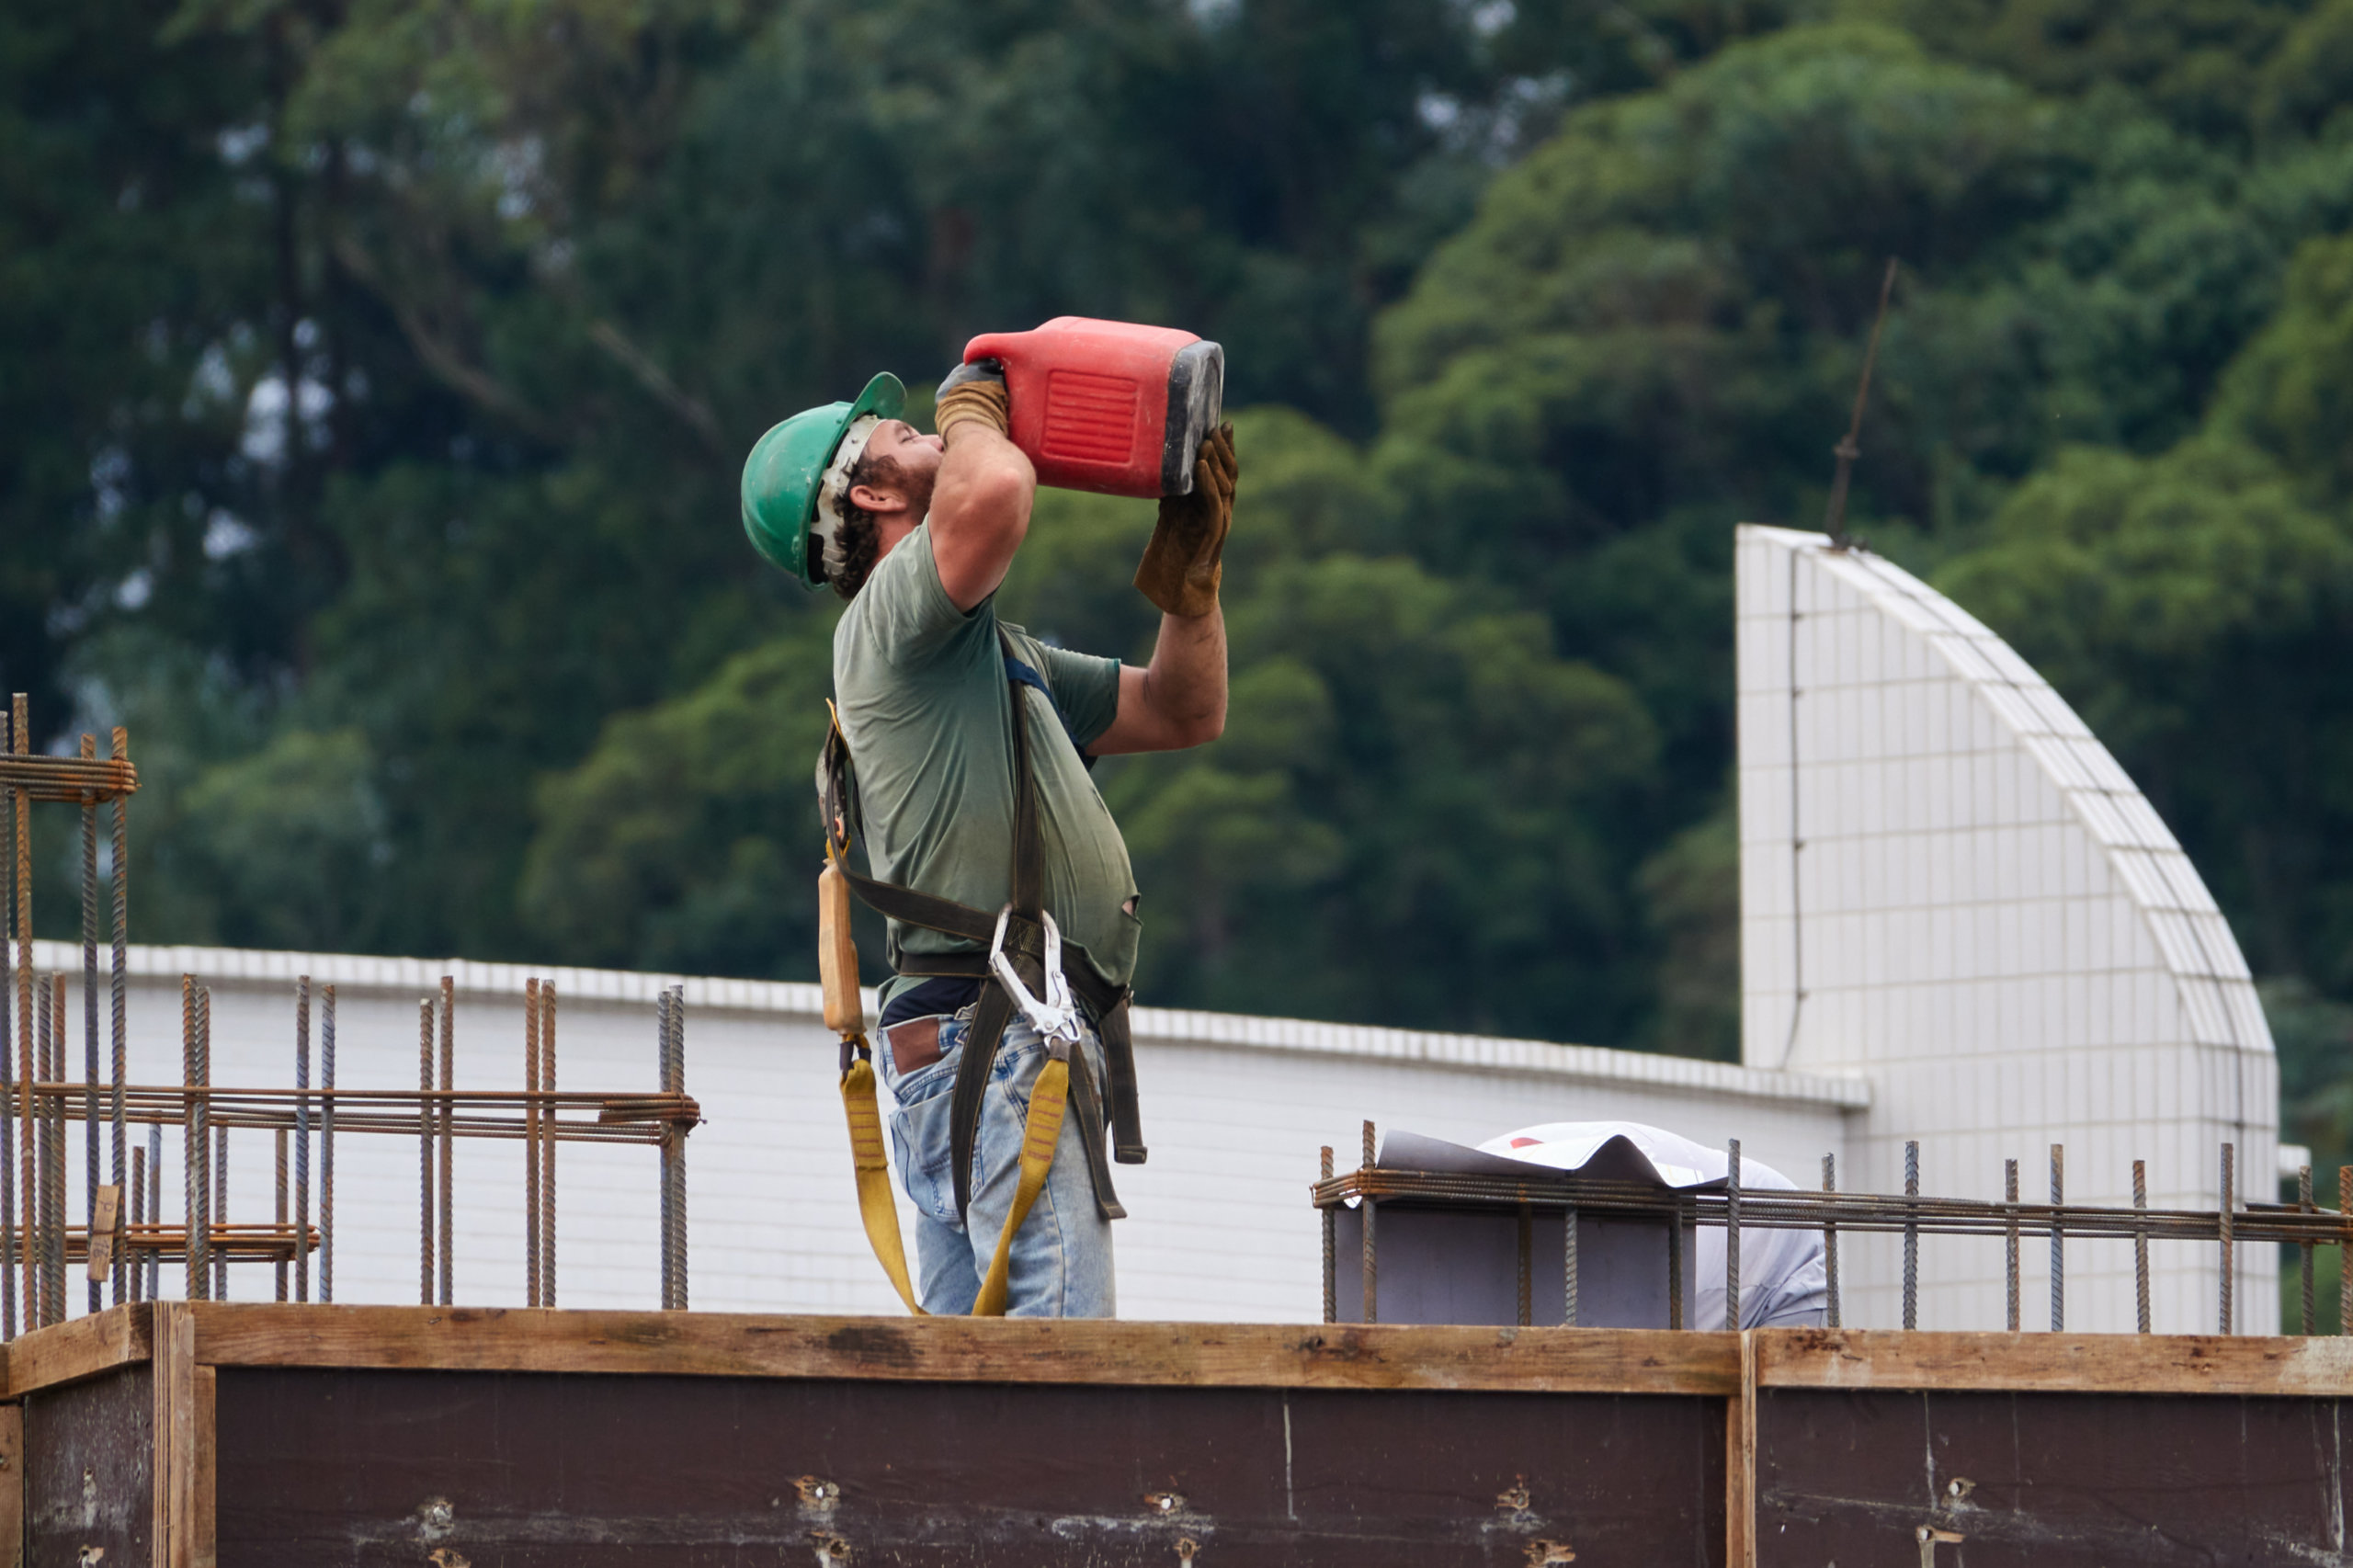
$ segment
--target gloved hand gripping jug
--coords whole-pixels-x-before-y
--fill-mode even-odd
[[[966,364],[992,358],[1003,367],[1009,403],[1010,440],[1032,460],[1042,485],[1143,498],[1190,494],[1198,449],[1222,416],[1223,362],[1222,346],[1179,330],[1065,315],[1024,333],[986,334],[970,340],[963,358]]]

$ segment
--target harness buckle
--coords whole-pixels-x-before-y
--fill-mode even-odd
[[[1046,996],[1042,1001],[1029,991],[1004,950],[1012,908],[1010,902],[999,912],[988,958],[992,969],[1014,1003],[1048,1046],[1051,1058],[1067,1061],[1069,1049],[1082,1039],[1079,1011],[1062,967],[1062,941],[1057,925],[1049,912],[1040,910],[1045,942],[1043,965]]]

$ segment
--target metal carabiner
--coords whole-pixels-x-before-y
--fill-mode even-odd
[[[1045,936],[1044,971],[1046,997],[1042,1002],[1025,986],[1003,948],[1013,907],[1009,903],[999,913],[990,951],[990,965],[1018,1009],[1048,1045],[1052,1058],[1067,1060],[1068,1048],[1082,1039],[1079,1011],[1061,965],[1062,938],[1051,913],[1040,911]]]

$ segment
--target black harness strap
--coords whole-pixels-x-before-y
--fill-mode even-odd
[[[951,1157],[959,1216],[969,1208],[972,1165],[987,1083],[1013,1011],[1013,1001],[983,954],[904,954],[892,943],[892,966],[902,976],[951,976],[976,979],[982,984],[951,1099]],[[1042,990],[1044,945],[1042,916],[1043,857],[1023,684],[1043,684],[1014,655],[1009,638],[999,629],[1013,710],[1015,801],[1010,910],[1004,945],[1017,972],[1033,993]],[[861,831],[852,762],[837,724],[828,733],[823,760],[821,797],[836,864],[858,897],[884,916],[989,947],[996,929],[996,914],[856,873],[846,863],[852,834]],[[1120,1164],[1142,1164],[1147,1152],[1142,1140],[1129,1015],[1130,987],[1113,985],[1099,974],[1082,947],[1064,942],[1063,975],[1095,1024],[1105,1049],[1115,1159]],[[1103,1148],[1107,1116],[1083,1051],[1070,1053],[1071,1096],[1098,1207],[1107,1219],[1123,1218]]]

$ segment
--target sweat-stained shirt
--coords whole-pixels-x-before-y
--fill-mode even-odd
[[[1002,909],[1010,895],[1015,774],[1010,692],[993,597],[968,613],[957,609],[940,581],[926,522],[883,557],[837,624],[833,643],[835,699],[857,778],[871,876],[988,911]],[[1068,942],[1080,945],[1108,982],[1124,986],[1132,975],[1141,926],[1131,903],[1137,892],[1123,839],[1078,753],[1108,729],[1117,712],[1120,662],[1043,644],[1015,625],[1004,623],[1017,657],[1042,675],[1053,697],[1023,684],[1043,853],[1043,901]],[[892,954],[975,950],[977,944],[893,920],[890,924]],[[884,1002],[912,982],[893,977],[885,986]]]

